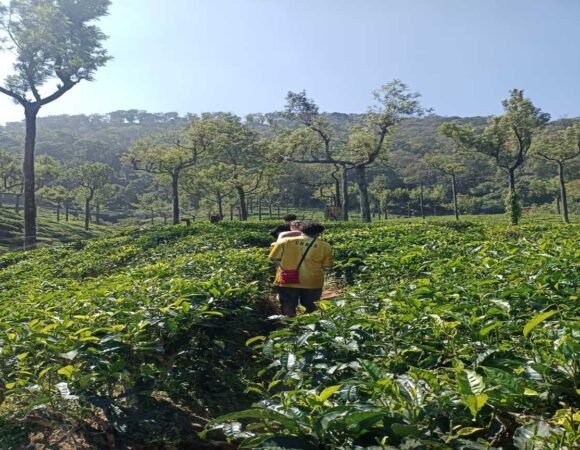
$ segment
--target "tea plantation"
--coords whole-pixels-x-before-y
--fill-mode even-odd
[[[39,208],[38,211],[38,233],[37,238],[40,245],[46,245],[61,242],[69,242],[74,240],[91,238],[103,234],[107,228],[106,226],[92,224],[89,231],[84,230],[84,221],[71,215],[68,222],[64,220],[65,213],[61,214],[62,220],[58,223],[54,212]],[[0,255],[9,249],[21,247],[23,242],[23,219],[22,212],[16,213],[12,208],[0,207]]]
[[[340,295],[320,303],[320,311],[291,320],[278,318],[271,290],[272,267],[267,260],[269,223],[200,224],[131,231],[114,237],[0,255],[0,448],[162,449],[219,448],[352,449],[571,449],[580,446],[580,354],[578,304],[580,226],[546,224],[515,227],[469,222],[352,224],[331,226],[325,237],[334,247],[336,264],[329,279]]]

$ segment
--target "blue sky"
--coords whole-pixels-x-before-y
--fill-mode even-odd
[[[104,113],[113,110],[134,108],[157,112],[230,111],[241,115],[282,109],[286,91],[306,89],[324,111],[363,112],[371,101],[370,91],[397,77],[423,95],[423,103],[442,115],[487,115],[501,112],[500,102],[512,87],[523,88],[536,104],[555,118],[580,116],[580,0],[114,0],[110,14],[100,24],[110,38],[105,45],[114,59],[97,73],[96,82],[80,84],[58,101],[44,108],[42,114]],[[22,119],[22,111],[3,96],[0,100],[0,122]],[[0,54],[0,79],[5,74],[9,64],[8,56]]]

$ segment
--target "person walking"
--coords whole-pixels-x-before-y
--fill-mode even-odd
[[[270,235],[277,239],[279,234],[282,232],[285,232],[290,231],[290,223],[298,218],[295,214],[286,214],[283,218],[285,222],[282,224],[277,225],[275,228],[270,231]]]
[[[280,242],[284,239],[292,237],[297,237],[302,235],[302,231],[301,233],[300,228],[302,222],[299,220],[293,220],[290,224],[290,231],[284,231],[278,234],[278,236],[277,241]]]
[[[298,304],[303,305],[308,313],[316,310],[316,302],[321,298],[324,281],[324,268],[331,267],[333,263],[331,245],[319,239],[325,227],[317,222],[302,222],[299,228],[303,235],[296,237],[290,237],[275,243],[270,252],[269,257],[277,266],[275,282],[281,307],[281,314],[288,316],[295,316]]]

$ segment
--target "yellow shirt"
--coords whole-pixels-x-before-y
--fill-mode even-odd
[[[323,267],[329,267],[333,264],[331,248],[329,244],[321,240],[317,239],[308,252],[300,268],[299,276],[300,284],[283,284],[284,287],[306,288],[311,289],[322,288],[324,283]],[[269,259],[280,261],[280,266],[284,269],[296,269],[304,253],[312,241],[310,237],[303,236],[286,238],[281,242],[276,242],[270,252]],[[278,268],[276,275],[275,284],[280,285],[280,268]]]

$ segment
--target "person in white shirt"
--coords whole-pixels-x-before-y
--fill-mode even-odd
[[[290,231],[288,231],[282,232],[278,234],[278,237],[276,242],[281,242],[285,239],[291,237],[297,237],[302,235],[302,232],[300,231],[300,227],[302,223],[300,220],[293,220],[290,224]]]

